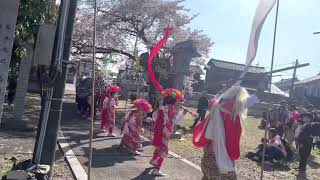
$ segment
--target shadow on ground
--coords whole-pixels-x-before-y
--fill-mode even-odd
[[[147,168],[138,176],[134,178],[131,179],[134,180],[146,180],[146,179],[150,180],[154,180],[155,178],[155,176],[152,176],[149,172],[154,168],[150,167],[148,168]]]
[[[96,167],[97,168],[102,167],[106,167],[113,166],[117,164],[123,163],[127,161],[133,161],[137,159],[132,155],[131,155],[127,152],[122,153],[117,150],[118,149],[118,145],[114,145],[108,148],[100,149],[93,148],[92,150],[94,155],[92,161],[92,167]],[[89,148],[87,147],[83,147],[84,151],[86,156],[88,156],[89,150]],[[88,166],[88,161],[83,164],[86,166]]]

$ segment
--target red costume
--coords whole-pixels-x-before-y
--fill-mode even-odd
[[[174,105],[182,99],[183,99],[183,95],[179,90],[173,89],[167,89],[163,92],[164,98],[163,106],[162,106],[157,110],[153,116],[153,120],[155,121],[154,132],[153,144],[155,148],[155,150],[153,154],[153,159],[149,162],[153,165],[154,165],[156,170],[159,172],[163,161],[165,157],[167,157],[169,149],[168,146],[170,137],[173,132],[174,125],[173,121],[178,111]]]
[[[242,130],[242,128],[239,115],[237,115],[234,117],[232,116],[236,113],[231,109],[235,109],[233,108],[234,104],[234,101],[229,100],[221,104],[221,109],[220,113],[223,120],[224,124],[226,139],[226,146],[228,153],[229,156],[231,160],[235,160],[239,159],[240,155],[240,141]],[[231,110],[230,112],[227,110]]]
[[[140,147],[141,149],[140,135],[142,131],[142,125],[143,111],[133,110],[129,112],[125,118],[125,119],[122,132],[123,132],[124,135],[123,135],[120,146],[123,147],[127,148],[132,151],[137,151]]]
[[[165,157],[167,157],[169,149],[168,146],[169,141],[170,137],[173,132],[173,126],[174,128],[173,120],[175,116],[177,111],[175,107],[172,105],[168,105],[166,106],[162,106],[154,113],[156,113],[154,117],[155,122],[154,131],[153,145],[155,146],[155,150],[153,154],[153,160],[155,160],[155,165],[156,169],[160,170],[163,161]]]
[[[120,91],[120,88],[117,86],[111,86],[113,87],[109,87],[106,91],[107,96],[102,100],[102,112],[101,114],[102,118],[100,128],[103,129],[108,129],[109,131],[109,135],[111,135],[114,127],[115,125],[115,107],[117,104],[117,99],[115,94]]]
[[[239,159],[240,155],[240,142],[242,131],[242,121],[244,121],[247,112],[247,108],[259,101],[256,95],[249,96],[246,90],[239,86],[233,86],[215,101],[214,106],[210,108],[211,112],[207,119],[196,128],[193,139],[194,144],[198,147],[204,147],[204,155],[201,164],[202,171],[204,175],[203,179],[214,179],[217,177],[224,179],[236,179],[235,168],[235,160]]]
[[[114,128],[115,124],[115,111],[116,101],[114,97],[106,97],[103,102],[102,115],[102,119],[100,127],[102,129],[109,129],[109,133],[112,133],[112,129]]]
[[[137,150],[142,147],[141,145],[140,138],[140,134],[142,131],[142,122],[143,116],[145,112],[147,113],[152,112],[152,108],[151,104],[147,101],[143,99],[138,99],[133,102],[135,106],[137,109],[136,110],[132,110],[128,112],[124,119],[124,123],[122,129],[122,131],[124,135],[121,142],[120,146],[123,147],[127,148],[132,151],[136,153]]]

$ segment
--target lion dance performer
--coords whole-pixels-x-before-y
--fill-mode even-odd
[[[115,125],[115,106],[117,106],[117,93],[121,90],[120,87],[116,86],[111,86],[113,87],[109,87],[106,91],[107,96],[106,96],[103,101],[102,114],[101,112],[102,119],[101,123],[100,128],[101,129],[105,130],[106,128],[108,131],[108,137],[115,137],[115,135],[113,133],[113,129]]]
[[[155,148],[152,160],[151,158],[150,164],[154,166],[154,168],[151,172],[152,175],[159,176],[164,176],[160,169],[164,160],[167,156],[169,150],[168,145],[170,137],[173,132],[174,128],[174,123],[173,121],[177,114],[178,110],[176,106],[183,98],[183,94],[179,90],[175,89],[166,89],[163,93],[164,97],[163,104],[158,109],[153,116],[153,120],[155,121],[154,131],[153,144]]]
[[[204,175],[202,180],[214,180],[218,179],[231,180],[237,179],[235,171],[235,160],[239,159],[240,155],[240,139],[242,132],[242,123],[245,119],[247,115],[247,109],[258,101],[258,99],[256,95],[249,96],[247,91],[242,87],[235,85],[230,88],[210,105],[210,110],[211,112],[203,123],[207,124],[203,126],[204,128],[205,140],[203,144],[203,148],[204,154],[201,163],[201,168]]]
[[[141,155],[140,151],[138,150],[142,147],[140,139],[140,135],[142,131],[142,120],[145,115],[146,117],[146,113],[148,113],[152,112],[152,107],[150,103],[147,100],[143,99],[138,99],[133,102],[135,109],[132,110],[127,113],[124,119],[124,123],[122,127],[123,136],[120,145],[121,148],[127,148],[132,154],[137,155]]]

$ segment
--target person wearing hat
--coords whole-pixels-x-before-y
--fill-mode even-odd
[[[106,91],[107,96],[104,98],[103,103],[102,112],[101,114],[102,118],[100,126],[100,129],[106,130],[107,128],[108,132],[108,137],[115,137],[115,135],[113,133],[113,129],[115,125],[115,106],[117,106],[117,93],[121,90],[120,87],[116,86],[110,86]]]
[[[178,112],[177,106],[179,102],[183,99],[183,94],[179,90],[175,89],[167,89],[162,93],[164,97],[162,105],[154,112],[153,117],[153,121],[155,122],[154,129],[153,145],[155,148],[152,159],[150,160],[150,164],[155,168],[151,170],[151,174],[155,176],[164,176],[160,169],[161,169],[165,157],[167,157],[169,150],[168,146],[170,137],[174,130],[174,120]]]
[[[138,151],[142,146],[140,140],[140,135],[142,131],[142,120],[146,114],[152,112],[152,107],[150,103],[147,100],[143,99],[138,99],[133,102],[135,108],[127,113],[124,119],[123,125],[121,131],[124,135],[123,136],[119,147],[128,149],[132,154],[136,155],[140,155],[142,154]]]

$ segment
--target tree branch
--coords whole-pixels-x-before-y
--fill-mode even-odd
[[[134,60],[134,56],[131,54],[122,50],[116,49],[110,47],[106,48],[108,47],[96,47],[96,53],[118,53],[126,56],[133,60]],[[78,54],[83,54],[92,53],[92,46],[81,46],[73,45],[73,47],[77,49],[76,52]]]

